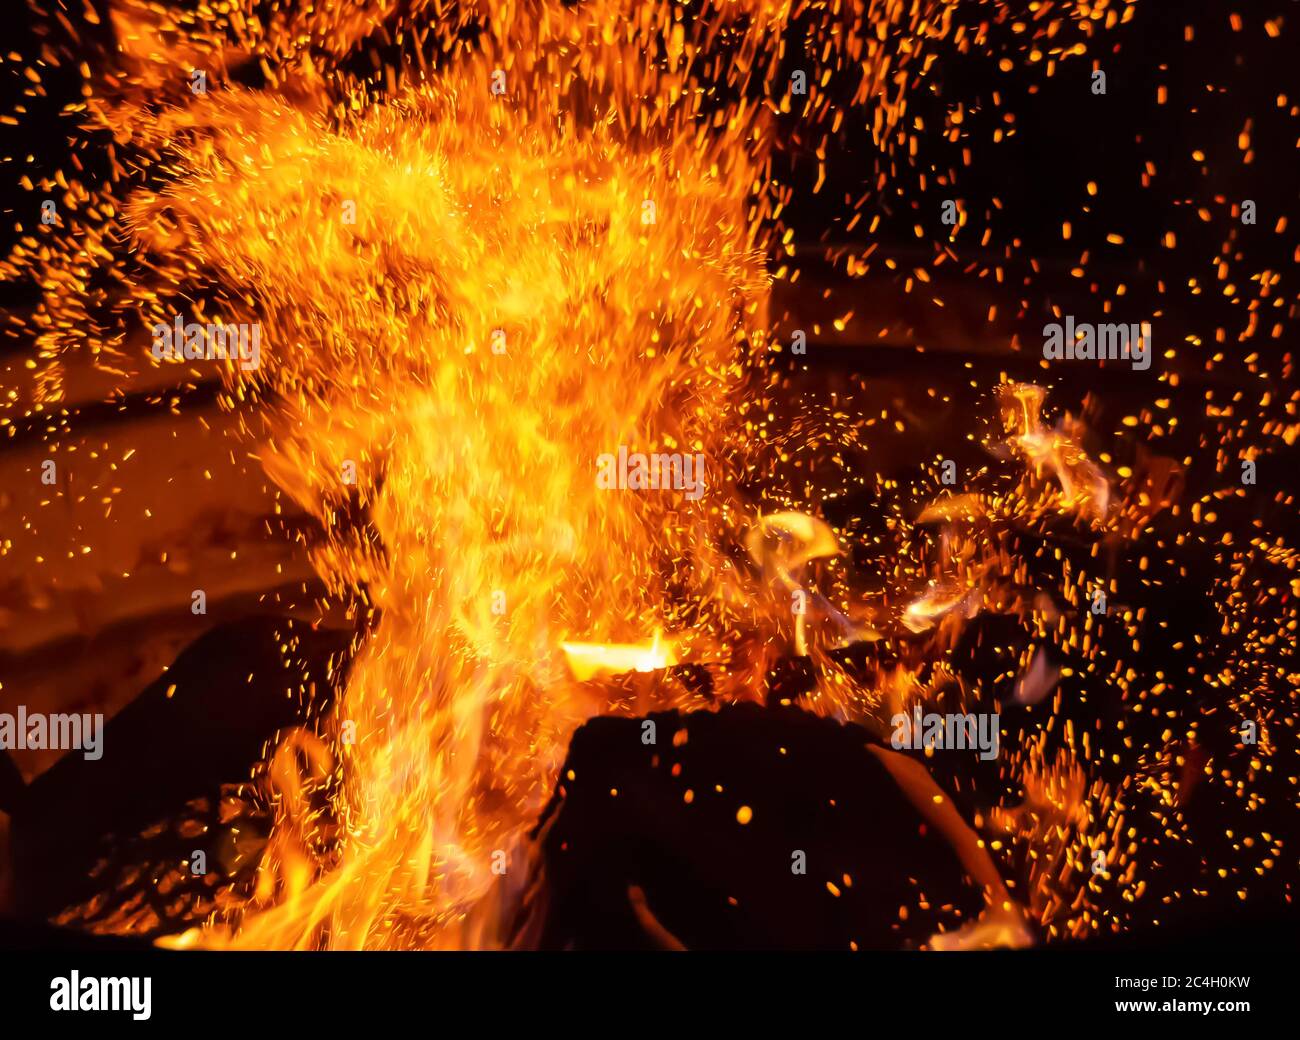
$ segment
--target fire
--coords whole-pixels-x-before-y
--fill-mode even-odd
[[[420,75],[388,80],[382,104],[369,86],[319,66],[395,16],[390,1],[347,10],[291,7],[264,21],[249,3],[183,14],[128,0],[113,8],[123,74],[92,96],[90,111],[139,154],[156,156],[159,177],[112,207],[147,276],[135,278],[131,306],[149,328],[188,308],[200,320],[260,322],[261,365],[226,367],[226,389],[268,474],[325,531],[314,564],[336,594],[363,589],[372,620],[341,697],[319,734],[291,734],[266,771],[276,824],[251,897],[171,944],[343,948],[503,946],[507,911],[530,874],[525,832],[543,805],[572,730],[593,713],[618,709],[592,680],[603,674],[723,658],[738,632],[755,645],[776,634],[768,594],[784,607],[811,562],[841,553],[830,528],[795,511],[752,520],[733,489],[751,448],[735,404],[746,384],[748,358],[764,346],[774,196],[759,189],[774,145],[767,112],[742,92],[775,76],[784,46],[769,47],[793,15],[789,3],[722,4],[687,28],[673,4],[645,5],[629,20],[619,4],[461,6],[453,17],[464,27],[487,15],[488,31],[471,47],[449,27],[436,71],[424,68],[423,45],[442,5],[416,2],[398,20],[419,53]],[[874,4],[846,43],[825,29],[859,61],[860,99],[878,99],[875,132],[883,138],[906,110],[900,93],[888,90],[891,59],[906,67],[949,6]],[[594,456],[624,449],[702,454],[711,472],[707,497],[619,492],[597,487]],[[745,529],[766,585],[746,586],[725,552]],[[742,90],[739,101],[707,111],[703,102],[721,77]],[[915,42],[890,57],[880,30],[905,20]],[[178,65],[204,71],[204,89],[188,97],[171,72]],[[816,595],[846,641],[864,629]],[[239,88],[230,77],[255,65],[270,89]],[[65,349],[55,321],[42,340],[49,358]],[[791,646],[808,653],[807,621],[799,611]],[[731,48],[725,72],[710,48],[723,35]],[[57,401],[59,368],[52,367],[46,394]],[[512,888],[493,867],[506,860]]]
[[[632,672],[650,672],[669,667],[677,662],[671,643],[666,643],[657,631],[654,638],[649,644],[610,644],[567,642],[560,643],[575,680],[584,681],[603,675],[617,675]]]
[[[224,312],[255,302],[267,349],[257,372],[234,372],[231,387],[268,472],[329,534],[316,565],[335,590],[365,588],[375,620],[327,726],[331,762],[314,753],[313,777],[338,776],[327,813],[340,837],[322,845],[298,782],[275,778],[278,822],[253,905],[238,913],[238,931],[215,928],[197,941],[247,946],[424,947],[502,945],[498,862],[527,877],[523,835],[544,803],[573,728],[606,705],[578,682],[605,671],[655,668],[674,661],[671,638],[637,646],[649,632],[681,628],[688,650],[720,638],[722,617],[696,579],[722,567],[718,540],[732,509],[724,485],[704,499],[602,490],[595,481],[595,455],[623,447],[701,453],[724,474],[734,452],[723,420],[743,374],[745,352],[763,326],[766,278],[747,198],[756,170],[744,151],[700,144],[693,130],[670,130],[631,144],[608,110],[578,124],[552,94],[521,102],[489,92],[496,60],[485,55],[341,120],[273,95],[236,91],[164,113],[148,127],[180,172],[169,189],[138,193],[126,204],[126,225],[165,275],[147,307],[165,313],[199,271],[218,266]],[[566,32],[590,31],[578,15],[531,41],[537,59]]]
[[[381,105],[357,85],[327,83],[299,41],[311,39],[336,55],[393,12],[383,3],[346,14],[291,10],[264,24],[247,8],[211,21],[127,2],[113,12],[133,86],[95,104],[103,121],[138,147],[167,156],[165,187],[135,190],[122,207],[122,225],[153,270],[137,299],[146,325],[162,323],[190,297],[195,312],[260,320],[265,361],[255,370],[229,369],[226,386],[268,473],[327,533],[315,566],[338,594],[364,588],[374,621],[320,741],[303,733],[279,751],[269,772],[277,822],[250,905],[229,908],[228,921],[178,944],[353,947],[502,945],[504,891],[494,864],[513,860],[512,878],[528,876],[523,834],[543,804],[572,730],[593,713],[610,709],[584,680],[613,671],[659,667],[721,641],[734,609],[704,582],[729,568],[719,546],[741,517],[730,487],[740,451],[728,413],[766,324],[765,205],[751,202],[764,148],[761,111],[741,104],[713,136],[694,125],[700,95],[685,93],[696,46],[666,5],[619,29],[618,5],[493,10],[489,36],[419,83],[394,85]],[[627,448],[703,455],[714,486],[704,500],[603,490],[594,479],[595,455]],[[155,110],[149,90],[167,92],[166,64],[177,61],[223,74],[256,55],[275,91],[223,88]],[[789,9],[759,5],[748,13],[741,63]],[[743,12],[731,6],[695,32],[713,32]],[[168,53],[154,51],[159,31],[180,36]],[[328,785],[327,809],[311,802]]]
[[[1087,518],[1104,519],[1109,511],[1110,497],[1108,482],[1096,465],[1088,458],[1079,443],[1079,435],[1063,422],[1053,430],[1044,426],[1040,416],[1045,394],[1043,387],[1027,384],[1009,384],[1003,388],[1004,422],[1012,436],[1010,442],[1037,474],[1048,471],[1060,484],[1057,508],[1063,512],[1076,512]]]
[[[726,500],[601,490],[595,481],[594,448],[685,446],[724,466],[729,450],[717,421],[741,374],[736,352],[761,318],[763,277],[742,210],[750,170],[701,158],[678,144],[636,154],[602,129],[554,134],[541,121],[470,94],[468,81],[444,94],[421,90],[376,111],[345,135],[258,102],[236,101],[193,155],[192,194],[139,201],[130,211],[133,224],[152,227],[163,206],[185,223],[195,258],[220,250],[230,291],[258,293],[267,342],[281,345],[236,393],[266,403],[265,468],[332,534],[317,567],[337,588],[363,586],[378,617],[331,722],[344,791],[336,808],[348,837],[309,900],[286,878],[283,904],[242,924],[241,944],[304,945],[323,927],[334,946],[386,945],[392,929],[423,945],[463,945],[466,914],[494,887],[493,855],[517,856],[520,836],[543,804],[572,729],[599,708],[573,689],[562,650],[579,680],[619,662],[639,668],[669,660],[663,649],[591,652],[580,640],[627,644],[677,619],[670,588],[710,569]],[[366,538],[345,520],[344,505],[353,493],[375,534]],[[340,199],[365,199],[354,227],[330,213]],[[644,201],[651,201],[666,219],[644,222]],[[356,728],[356,744],[339,742],[345,722]]]
[[[796,40],[853,82],[852,100],[885,155],[908,154],[907,88],[928,70],[935,42],[981,46],[989,25],[957,25],[951,0],[863,0],[842,4],[715,0],[691,18],[675,3],[522,4],[379,0],[353,5],[231,3],[178,13],[138,0],[113,5],[114,67],[86,90],[85,119],[131,153],[102,194],[72,187],[71,246],[25,241],[9,265],[35,273],[49,295],[33,323],[41,359],[41,409],[59,405],[68,353],[87,347],[105,372],[146,365],[140,331],[189,313],[197,323],[258,323],[261,363],[223,366],[223,394],[266,473],[320,527],[312,562],[334,596],[361,600],[366,625],[343,692],[318,731],[290,733],[266,762],[264,792],[276,821],[250,893],[228,893],[208,924],[165,941],[174,946],[309,948],[500,948],[514,942],[513,919],[539,872],[529,837],[575,728],[594,714],[633,709],[607,677],[692,663],[717,667],[719,700],[751,699],[774,653],[810,658],[818,674],[809,709],[886,734],[880,715],[944,693],[977,702],[943,659],[967,623],[986,613],[1015,615],[1043,645],[1065,630],[1065,611],[1026,592],[1015,527],[1063,519],[1118,541],[1140,531],[1110,473],[1088,452],[1081,420],[1043,421],[1045,388],[1020,382],[1001,386],[1002,432],[987,447],[1017,472],[1002,489],[929,501],[898,530],[939,526],[937,559],[902,564],[870,595],[849,580],[845,534],[815,516],[816,501],[757,507],[739,488],[757,467],[798,452],[772,428],[761,361],[773,351],[770,287],[793,255],[775,120],[805,105],[804,149],[817,157],[821,188],[826,146],[847,116],[818,93],[792,94],[786,82]],[[1054,935],[1083,935],[1091,926],[1080,851],[1124,821],[1117,791],[1042,741],[1004,767],[1024,803],[991,815],[994,831],[1035,851],[1030,915]],[[934,947],[1028,943],[1031,937],[986,848],[914,762],[892,764],[986,891],[987,914]],[[624,452],[703,457],[709,473],[706,494],[601,486],[597,458]],[[1029,35],[1050,38],[1060,60],[1086,50],[1053,15],[1085,37],[1121,17],[1106,4],[1034,3]],[[862,680],[833,654],[875,640],[892,624],[906,652]],[[1048,704],[1062,672],[1037,648],[1016,682],[1023,705]],[[666,683],[647,682],[635,710],[691,706]],[[1178,495],[1155,465],[1144,502],[1172,507]],[[379,35],[402,55],[386,64],[362,45]],[[1090,640],[1088,620],[1059,640]],[[357,54],[374,57],[374,69],[354,72]]]

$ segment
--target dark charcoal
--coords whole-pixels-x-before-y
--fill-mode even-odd
[[[656,745],[643,745],[641,719],[597,718],[577,730],[548,814],[543,846],[551,900],[541,943],[548,948],[646,948],[654,945],[629,906],[628,886],[639,886],[659,923],[690,949],[807,949],[892,948],[918,944],[942,924],[959,923],[953,906],[969,917],[980,910],[981,894],[967,881],[947,841],[928,832],[911,804],[866,747],[867,732],[794,710],[744,705],[685,716],[672,712],[648,716],[657,723]],[[807,854],[807,875],[792,874],[793,851]],[[751,807],[754,818],[744,827],[736,820],[741,805]],[[917,910],[921,892],[933,910]],[[899,921],[899,906],[909,907],[909,920]],[[827,889],[828,880],[841,891],[838,898]]]
[[[120,843],[159,821],[175,820],[190,800],[216,797],[222,785],[246,780],[279,730],[304,722],[308,706],[284,693],[308,674],[318,686],[317,712],[328,703],[327,661],[346,652],[351,633],[321,632],[274,617],[258,617],[218,627],[188,647],[169,670],[105,725],[102,759],[92,762],[73,751],[22,791],[12,792],[12,849],[15,877],[15,908],[26,917],[39,920],[104,891],[104,880],[89,875],[106,855],[112,860]],[[289,630],[301,640],[294,658],[305,663],[288,672],[277,647]],[[165,693],[173,684],[177,687],[171,699]],[[198,847],[192,838],[184,851]]]

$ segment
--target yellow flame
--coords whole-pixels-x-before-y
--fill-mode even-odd
[[[573,675],[578,681],[585,681],[601,675],[616,675],[634,671],[647,672],[668,667],[677,663],[671,641],[665,642],[657,632],[654,638],[649,644],[607,644],[572,642],[565,641],[560,644]]]

